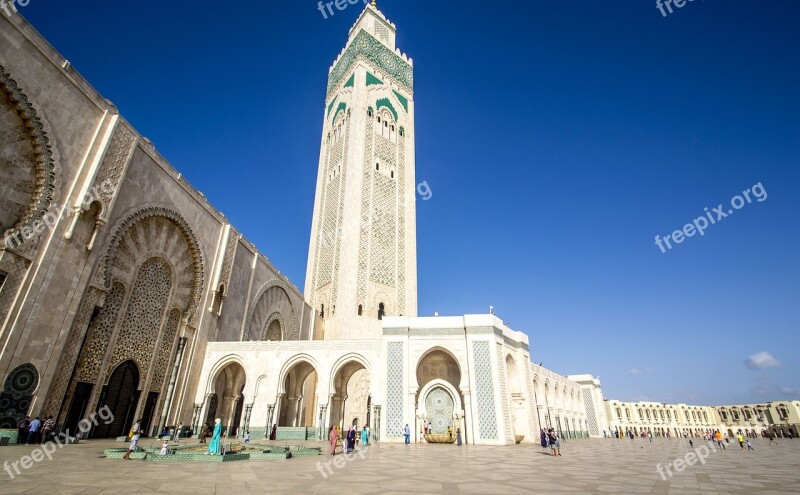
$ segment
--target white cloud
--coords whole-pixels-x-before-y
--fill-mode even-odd
[[[636,368],[633,368],[627,371],[628,376],[629,375],[635,376],[641,374],[641,371]]]
[[[750,356],[745,360],[745,364],[749,369],[758,370],[770,368],[777,368],[781,367],[781,363],[767,351],[763,351]]]
[[[800,396],[800,388],[795,388],[785,387],[780,390],[785,394],[791,396]]]

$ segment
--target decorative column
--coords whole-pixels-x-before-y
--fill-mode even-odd
[[[193,415],[191,427],[192,429],[193,435],[199,435],[199,430],[200,414],[202,410],[203,404],[195,404],[193,408]]]
[[[380,419],[381,405],[374,405],[374,421],[375,425],[374,425],[372,437],[375,442],[380,442],[380,435],[381,423]]]
[[[272,428],[273,422],[273,417],[275,410],[275,404],[268,404],[267,407],[267,425],[266,423],[267,430],[266,437],[268,438]]]
[[[319,424],[318,433],[318,440],[326,440],[326,435],[328,427],[327,426],[327,420],[326,416],[327,405],[319,405],[319,415],[318,426]]]
[[[178,345],[176,353],[175,360],[171,374],[170,379],[162,412],[158,427],[156,431],[161,432],[165,426],[168,413],[172,405],[172,402],[175,390],[175,386],[184,350],[187,340],[185,337],[180,337],[178,341]]]
[[[250,405],[245,405],[245,407],[244,420],[242,424],[242,428],[245,432],[249,430],[251,415],[253,407],[253,404],[248,404]]]

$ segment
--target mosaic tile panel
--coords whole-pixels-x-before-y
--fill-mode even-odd
[[[76,381],[92,383],[96,381],[112,335],[125,294],[125,287],[119,283],[114,283],[111,290],[107,296],[104,306],[100,309],[99,314],[91,321],[79,360]]]
[[[495,404],[495,396],[492,378],[491,355],[489,342],[485,341],[478,341],[473,344],[473,356],[476,384],[476,398],[478,409],[479,431],[481,439],[498,439],[497,422]]]
[[[583,389],[583,397],[586,411],[587,419],[586,421],[590,435],[599,436],[600,432],[596,415],[591,389]]]
[[[403,420],[403,388],[404,366],[404,344],[401,342],[389,342],[387,345],[387,387],[386,410],[387,415],[386,424],[387,437],[402,437],[404,425]]]

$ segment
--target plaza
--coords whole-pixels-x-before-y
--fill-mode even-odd
[[[92,440],[58,450],[51,460],[37,463],[12,481],[4,471],[0,479],[0,494],[104,495],[114,493],[165,494],[236,494],[257,493],[326,494],[344,490],[353,494],[405,494],[410,493],[481,494],[552,493],[576,494],[627,493],[667,495],[720,494],[777,494],[800,493],[800,474],[795,467],[800,454],[800,441],[782,440],[771,447],[765,439],[754,440],[754,452],[742,452],[734,442],[726,450],[710,454],[704,466],[698,463],[665,480],[656,471],[656,465],[672,462],[690,451],[687,441],[672,439],[636,440],[587,439],[564,442],[562,457],[551,457],[548,450],[532,444],[509,446],[466,446],[415,444],[408,446],[382,443],[369,446],[361,457],[358,452],[345,461],[343,455],[337,454],[341,468],[326,469],[323,464],[332,460],[324,443],[307,442],[306,446],[322,447],[322,455],[275,461],[247,461],[224,463],[127,461],[103,458],[103,449],[121,446],[109,440]],[[31,452],[30,446],[12,446],[0,450],[0,464],[14,461]],[[147,447],[158,445],[154,439],[142,442]]]

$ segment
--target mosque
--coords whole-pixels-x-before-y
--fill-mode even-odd
[[[263,438],[275,424],[281,439],[323,439],[330,425],[368,425],[375,442],[402,442],[406,424],[417,435],[430,422],[434,433],[460,428],[467,444],[500,445],[538,441],[540,428],[555,427],[566,438],[601,437],[610,426],[599,380],[591,375],[563,376],[532,363],[528,336],[510,328],[493,314],[422,317],[417,315],[416,199],[413,61],[396,47],[396,28],[373,4],[365,6],[329,72],[304,294],[293,284],[159,154],[153,142],[140,135],[21,15],[0,17],[0,231],[5,233],[0,249],[0,373],[4,379],[0,403],[0,428],[14,428],[23,416],[55,416],[59,428],[75,430],[79,421],[107,405],[115,420],[95,426],[86,436],[105,439],[124,435],[138,417],[150,435],[181,422],[197,433],[201,424],[219,417],[229,432],[250,430],[252,439]]]

